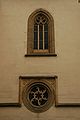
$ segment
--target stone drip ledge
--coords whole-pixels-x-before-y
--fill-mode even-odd
[[[27,78],[32,79],[30,78],[36,79],[40,79],[38,78],[45,79],[49,79],[47,78],[52,79],[57,79],[58,77],[59,76],[48,74],[30,74],[32,75],[29,74],[27,75],[23,75],[19,76],[19,79],[29,79]]]

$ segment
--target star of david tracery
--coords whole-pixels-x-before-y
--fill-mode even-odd
[[[42,86],[34,86],[31,90],[29,94],[29,99],[32,104],[36,106],[40,106],[45,104],[47,102],[48,98],[48,92],[46,88]]]

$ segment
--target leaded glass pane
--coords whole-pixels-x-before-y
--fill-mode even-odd
[[[45,24],[44,27],[44,48],[47,49],[48,49],[48,24]]]
[[[45,44],[45,49],[48,49],[48,32],[45,32],[44,37],[45,37],[44,41],[45,39],[44,43],[45,42],[44,46]]]
[[[44,31],[47,31],[48,33],[48,24],[45,24],[44,27]]]
[[[43,49],[43,25],[41,25],[43,24],[39,25],[39,49]]]
[[[38,49],[38,26],[36,25],[34,25],[34,49]]]
[[[41,30],[39,33],[39,49],[43,49],[43,32]]]
[[[38,31],[38,26],[36,25],[34,25],[34,31]]]

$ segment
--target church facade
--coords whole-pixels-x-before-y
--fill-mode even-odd
[[[0,0],[0,74],[0,119],[3,120],[26,120],[24,119],[33,120],[54,120],[52,119],[59,120],[79,120],[80,118],[79,111],[80,113],[80,66],[79,68],[80,62],[80,0],[38,0],[40,1],[34,0]]]

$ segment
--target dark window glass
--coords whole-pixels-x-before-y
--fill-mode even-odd
[[[48,31],[48,24],[45,24],[44,27],[44,31]]]
[[[44,26],[44,42],[45,44],[44,49],[48,49],[48,25],[46,23]]]
[[[38,49],[38,26],[36,24],[34,27],[34,49]]]
[[[43,25],[41,23],[39,26],[39,31],[43,31]]]
[[[40,39],[39,40],[39,49],[43,49],[43,32],[40,32],[39,35]]]
[[[38,49],[38,32],[34,32],[34,49]]]
[[[38,25],[34,25],[34,31],[38,31]]]
[[[48,32],[45,32],[44,35],[44,39],[45,37],[44,41],[45,43],[45,47],[43,48],[48,49]]]
[[[39,25],[39,49],[43,49],[43,25]]]

